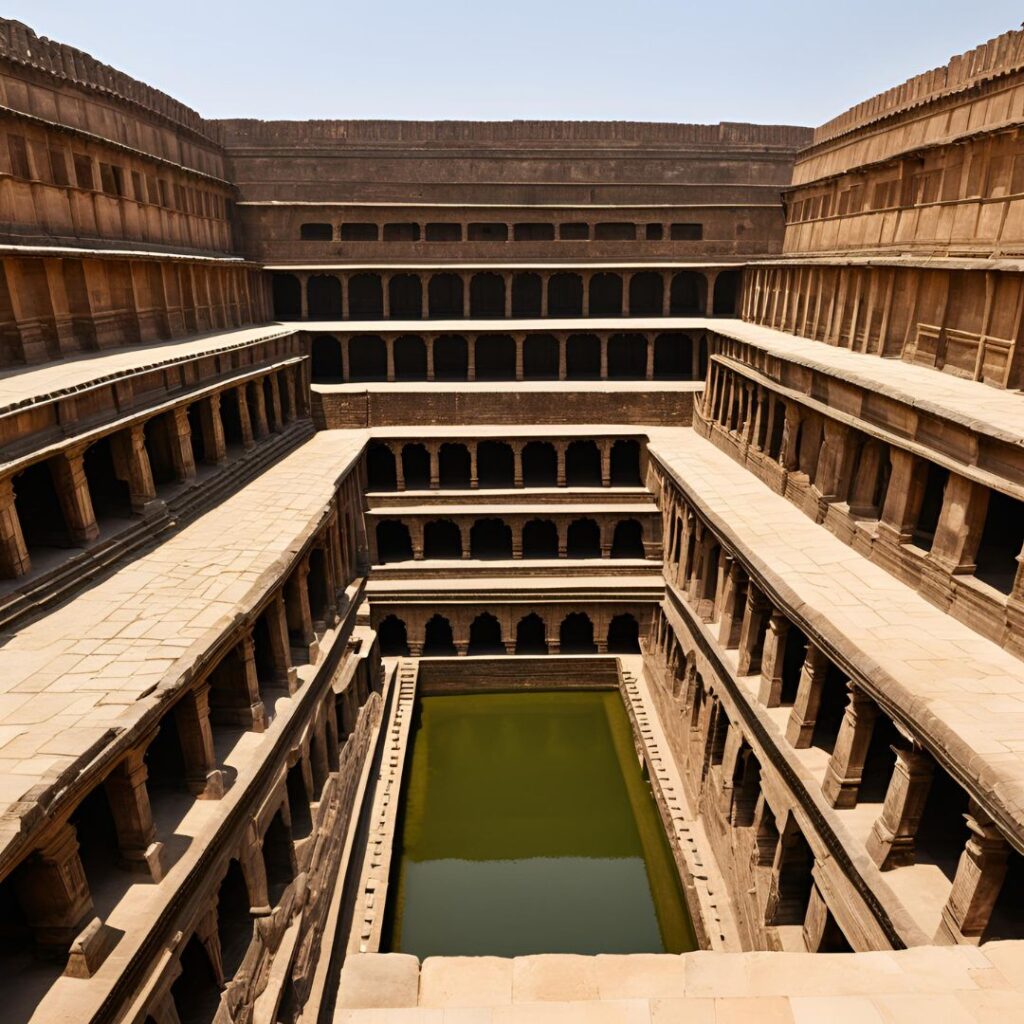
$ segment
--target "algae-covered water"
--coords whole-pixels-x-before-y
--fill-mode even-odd
[[[683,952],[697,946],[676,870],[651,791],[640,770],[622,700],[616,691],[531,692],[423,697],[419,702],[397,840],[386,949],[419,955],[518,955],[549,952],[582,953]]]

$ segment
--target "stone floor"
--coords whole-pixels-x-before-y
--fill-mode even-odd
[[[350,955],[343,968],[334,1024],[826,1024],[920,1024],[959,1024],[1024,1019],[1024,942],[1004,942],[980,947],[923,947],[904,951],[829,955],[790,953],[731,953],[699,952],[680,955],[582,956],[555,955],[514,958],[428,958],[421,964],[412,956],[400,954]]]
[[[316,526],[337,482],[367,441],[365,431],[322,431],[224,502],[162,543],[49,614],[0,639],[0,852],[17,834],[19,817],[34,807],[44,790],[59,783],[61,774],[132,726],[153,704],[144,699],[176,685],[193,661],[276,576],[275,568]]]
[[[681,485],[691,503],[715,529],[794,608],[916,724],[936,750],[949,750],[951,761],[967,767],[1009,833],[1021,835],[1024,819],[1024,664],[928,602],[883,569],[871,563],[696,433],[685,429],[651,429],[649,450]]]

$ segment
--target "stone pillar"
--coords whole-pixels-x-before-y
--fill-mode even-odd
[[[111,439],[114,465],[117,476],[128,484],[132,510],[137,513],[141,513],[146,505],[157,497],[148,456],[145,445],[144,428],[142,424],[136,424],[113,435]]]
[[[308,558],[304,558],[296,567],[286,585],[286,612],[290,636],[295,640],[290,640],[303,658],[314,664],[319,652],[319,645],[314,631],[309,599],[307,580],[309,569]]]
[[[1010,849],[1006,841],[984,811],[972,800],[965,819],[970,835],[960,859],[948,900],[942,911],[941,925],[936,936],[937,941],[979,943],[989,922],[1005,877]]]
[[[521,382],[524,378],[524,351],[525,335],[521,334],[517,334],[514,338],[515,344],[515,379]]]
[[[439,444],[435,442],[429,442],[426,446],[428,451],[430,480],[429,485],[430,489],[437,491],[440,487],[439,460]]]
[[[470,459],[470,489],[479,489],[477,455],[477,443],[467,443]]]
[[[927,462],[899,448],[893,447],[890,452],[891,475],[878,529],[879,541],[894,548],[911,540],[920,512],[927,476]]]
[[[16,507],[12,479],[8,477],[0,480],[0,571],[5,578],[13,578],[26,574],[32,567]]]
[[[932,783],[935,763],[931,756],[915,744],[908,746],[891,746],[896,759],[881,813],[874,823],[866,844],[867,853],[882,871],[916,863],[916,835]]]
[[[272,909],[270,902],[266,868],[262,847],[262,838],[257,834],[254,821],[250,821],[246,829],[238,859],[244,878],[250,901],[250,914],[257,917],[270,915]]]
[[[645,350],[646,354],[645,373],[645,379],[649,381],[654,379],[654,362],[655,336],[648,338],[645,334]],[[666,289],[666,295],[668,294]]]
[[[243,448],[250,451],[255,445],[255,439],[248,405],[246,385],[240,385],[235,389]]]
[[[788,472],[797,470],[799,461],[798,442],[800,430],[801,412],[800,407],[794,402],[785,402],[785,417],[780,456],[780,463]]]
[[[271,373],[266,378],[269,385],[270,395],[270,416],[272,429],[276,433],[281,433],[284,428],[284,418],[282,414],[281,397],[277,374]],[[344,373],[344,380],[348,380],[347,364]],[[343,347],[343,352],[347,352],[347,345]]]
[[[204,463],[215,465],[223,465],[227,460],[226,445],[220,408],[220,393],[215,393],[199,403],[200,422],[203,441]]]
[[[786,737],[789,743],[796,748],[804,748],[810,746],[821,702],[822,690],[830,664],[828,658],[812,643],[808,643],[807,652],[800,678],[797,695],[787,724]]]
[[[783,674],[785,651],[791,624],[783,613],[776,611],[771,612],[763,646],[761,664],[761,681],[758,694],[758,701],[768,708],[780,706],[783,683]]]
[[[165,419],[169,453],[177,479],[181,482],[192,480],[197,476],[191,439],[191,429],[188,418],[187,407],[179,406],[171,411]]]
[[[408,523],[412,551],[414,560],[424,560],[424,525],[422,521],[414,519]]]
[[[857,804],[864,766],[873,731],[878,709],[874,701],[856,684],[847,682],[848,701],[831,756],[827,766],[822,788],[825,799],[835,808],[851,808]]]
[[[79,846],[73,825],[66,822],[50,835],[44,844],[26,859],[19,872],[17,896],[32,932],[37,951],[44,958],[61,960],[93,915],[93,902],[79,854]]]
[[[558,351],[558,378],[561,382],[567,379],[567,336],[564,332],[557,335]]]
[[[608,335],[603,332],[599,339],[600,351],[600,371],[599,375],[601,380],[608,380]]]
[[[156,830],[152,816],[146,783],[147,769],[144,759],[145,747],[131,752],[103,782],[117,834],[118,846],[122,863],[132,872],[145,875],[155,882],[159,882],[163,876],[162,854],[164,845],[156,840]]]
[[[523,456],[524,442],[512,442],[511,446],[513,450],[514,460],[514,487],[519,488],[524,487],[523,466]]]
[[[989,497],[989,488],[951,472],[945,488],[942,508],[930,554],[931,559],[937,562],[946,573],[970,575],[976,570],[975,558],[985,522]]]
[[[566,487],[566,455],[568,446],[568,442],[564,441],[555,441],[554,445],[556,452],[556,486],[561,487]]]
[[[424,340],[426,353],[426,376],[428,381],[435,381],[435,376],[434,347],[436,339],[433,335],[427,335]]]
[[[750,583],[747,589],[747,598],[742,621],[738,646],[737,674],[742,676],[760,673],[765,629],[765,621],[771,612],[771,605],[754,584]]]
[[[727,649],[735,648],[739,645],[743,616],[743,610],[746,605],[748,579],[743,568],[732,556],[724,556],[729,565],[725,573],[721,606],[721,614],[718,638],[720,644]]]
[[[185,766],[185,782],[190,792],[200,799],[219,799],[224,793],[222,772],[218,769],[214,748],[209,713],[209,681],[203,681],[183,697],[174,707],[176,725]]]
[[[251,405],[253,417],[254,431],[257,439],[262,439],[270,434],[270,428],[268,422],[266,405],[261,380],[255,380],[251,385],[252,401]]]
[[[84,449],[78,448],[68,450],[50,460],[48,465],[66,526],[73,543],[83,546],[98,538],[100,532],[96,519],[84,466]]]
[[[384,335],[383,339],[385,344],[386,352],[386,382],[395,382],[395,364],[394,351],[395,337],[392,335]]]
[[[608,441],[600,441],[599,446],[601,470],[601,482],[603,487],[611,487],[611,454],[612,442]]]
[[[298,685],[297,669],[291,664],[289,635],[284,595],[279,591],[265,608],[264,615],[269,638],[271,661],[274,668],[274,679],[267,681],[285,685],[290,694],[296,692]]]
[[[850,514],[863,518],[878,518],[880,510],[875,503],[875,497],[878,487],[885,447],[881,442],[869,438],[861,447],[857,469],[853,479],[849,495]]]

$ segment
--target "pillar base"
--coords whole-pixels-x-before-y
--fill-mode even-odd
[[[219,799],[223,797],[225,789],[223,774],[220,769],[209,771],[206,775],[187,779],[187,786],[190,792],[198,799]]]
[[[161,882],[165,872],[163,861],[164,844],[160,842],[153,842],[143,850],[129,851],[124,851],[121,858],[123,866],[134,874],[147,877],[155,883]]]
[[[64,975],[73,978],[88,978],[94,975],[118,942],[123,933],[105,924],[97,917],[91,920],[72,942]]]
[[[916,851],[914,838],[894,836],[880,821],[876,820],[865,844],[868,855],[880,870],[887,871],[898,867],[911,866],[916,863]]]

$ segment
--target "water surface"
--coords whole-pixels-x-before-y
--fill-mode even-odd
[[[596,953],[681,952],[697,946],[670,849],[650,789],[641,773],[621,697],[614,691],[530,692],[424,697],[419,703],[396,846],[397,866],[389,903],[389,949],[419,955],[517,955],[546,952]]]

